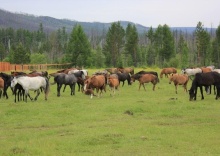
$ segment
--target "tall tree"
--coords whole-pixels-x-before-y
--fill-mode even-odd
[[[23,64],[30,63],[30,51],[25,48],[22,44],[23,43],[19,43],[14,49],[13,52],[14,50],[13,61],[11,62],[18,64]]]
[[[125,32],[123,28],[120,24],[120,22],[115,22],[111,24],[111,26],[108,31],[106,37],[106,42],[104,46],[104,54],[105,52],[107,66],[113,66],[115,67],[121,64],[120,60],[122,49],[124,46],[124,40]]]
[[[138,33],[135,25],[131,26],[133,25],[129,24],[128,25],[126,29],[126,39],[125,48],[126,52],[132,56],[133,60],[133,66],[137,67],[138,60],[137,56],[138,57],[137,55],[138,51]]]
[[[70,60],[73,64],[75,66],[89,66],[91,62],[91,59],[89,59],[91,55],[91,47],[87,37],[83,30],[82,26],[77,24],[73,29],[71,33],[70,38],[68,45],[68,52],[70,55]]]
[[[201,65],[206,65],[206,59],[208,47],[210,43],[210,36],[208,32],[203,28],[203,26],[202,22],[198,22],[195,33],[196,37],[196,41],[197,53],[198,64]]]

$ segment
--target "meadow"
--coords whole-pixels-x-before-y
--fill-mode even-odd
[[[215,100],[215,94],[209,95],[204,94],[205,99],[201,100],[200,92],[198,92],[197,101],[189,101],[189,95],[183,91],[183,86],[178,86],[178,94],[175,93],[175,89],[173,84],[169,84],[168,78],[162,78],[156,86],[155,91],[152,90],[152,84],[145,84],[147,91],[142,88],[138,91],[139,84],[137,81],[129,87],[126,81],[124,87],[121,87],[114,97],[110,96],[109,89],[101,98],[94,97],[93,99],[77,91],[77,86],[75,96],[70,96],[70,90],[67,86],[65,93],[62,92],[60,97],[56,97],[56,85],[50,86],[50,93],[47,101],[44,100],[44,94],[40,95],[37,101],[19,102],[14,104],[14,98],[8,89],[9,99],[0,99],[0,155],[8,156],[9,155],[51,155],[55,156],[66,155],[147,155],[201,155],[220,155],[220,100]],[[89,69],[89,74],[93,73],[98,70],[93,69]],[[188,90],[192,81],[190,80],[188,84]],[[154,70],[160,72],[159,68]],[[30,95],[35,95],[32,91]],[[54,81],[51,77],[50,82]],[[145,69],[149,71],[154,69]],[[50,73],[55,71],[47,71]],[[140,70],[135,69],[135,72]]]

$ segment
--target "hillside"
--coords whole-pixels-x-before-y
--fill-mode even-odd
[[[10,12],[2,9],[0,9],[0,28],[6,28],[10,27],[14,29],[20,29],[18,28],[26,29],[31,31],[35,31],[39,29],[39,24],[42,23],[45,31],[48,32],[55,31],[59,29],[60,28],[65,27],[68,33],[69,31],[70,33],[75,24],[81,24],[84,29],[84,30],[87,34],[95,30],[100,33],[104,30],[108,30],[108,29],[111,24],[111,23],[91,22],[83,22],[65,19],[58,19],[46,16],[36,16],[27,14],[15,13]],[[123,28],[127,28],[126,27],[128,23],[135,24],[137,29],[139,33],[147,32],[149,27],[127,21],[120,21]],[[181,30],[185,32],[192,33],[195,29],[195,27],[176,27],[170,29],[175,30]]]

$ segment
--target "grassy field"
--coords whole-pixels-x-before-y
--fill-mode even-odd
[[[152,84],[146,84],[146,93],[142,87],[139,92],[137,80],[132,86],[128,86],[126,82],[124,87],[120,87],[120,91],[112,98],[108,90],[101,98],[94,97],[93,99],[77,91],[75,96],[70,96],[70,89],[67,87],[65,92],[61,93],[61,97],[56,97],[56,85],[51,86],[51,92],[46,102],[42,93],[38,100],[34,102],[28,101],[27,103],[23,102],[15,103],[10,90],[8,92],[10,96],[8,100],[4,99],[0,99],[0,155],[8,156],[9,155],[51,155],[55,156],[66,155],[147,155],[220,155],[220,101],[215,99],[214,95],[205,95],[205,99],[201,100],[200,91],[198,94],[197,101],[190,102],[188,93],[184,93],[181,86],[178,87],[178,94],[175,94],[174,84],[168,84],[168,79],[164,77],[156,87],[155,91],[152,91]],[[97,71],[93,69],[88,71],[91,73]],[[191,85],[191,80],[188,85],[188,90]],[[35,93],[31,92],[32,96]]]

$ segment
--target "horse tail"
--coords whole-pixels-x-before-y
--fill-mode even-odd
[[[49,93],[50,87],[48,78],[45,78],[46,83],[45,94],[45,99],[46,101]]]

